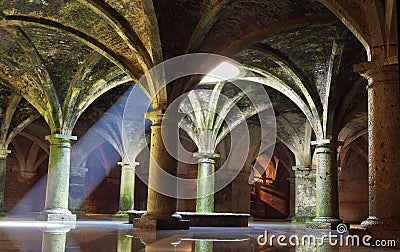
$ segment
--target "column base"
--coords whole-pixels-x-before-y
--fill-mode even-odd
[[[39,213],[40,214],[36,216],[36,220],[43,221],[47,221],[52,222],[50,221],[59,222],[76,222],[76,215],[71,213],[68,209],[46,209]]]
[[[145,214],[140,218],[141,219],[137,218],[133,220],[133,227],[135,228],[155,230],[155,229],[160,230],[185,230],[189,229],[190,225],[190,221],[188,220],[182,220],[182,217],[178,214],[174,214],[171,216],[161,217],[153,215]]]
[[[86,211],[82,210],[75,210],[77,211],[72,211],[72,214],[74,214],[78,217],[86,217]]]
[[[307,222],[306,224],[306,228],[310,229],[314,229],[333,230],[337,230],[339,224],[345,224],[347,228],[348,231],[350,226],[349,224],[342,223],[344,222],[340,219],[332,217],[315,217],[311,222]]]
[[[288,221],[291,221],[293,223],[297,223],[304,224],[310,222],[312,222],[315,217],[316,216],[309,216],[303,215],[305,216],[299,215],[295,215],[293,216],[289,218],[288,217]]]
[[[371,216],[361,223],[361,227],[369,230],[378,229],[383,229],[395,231],[400,231],[400,219],[380,219],[376,217],[372,216]]]
[[[111,218],[115,218],[124,219],[129,218],[129,216],[127,212],[128,211],[119,211],[111,216],[113,217]]]
[[[395,240],[396,242],[396,248],[400,248],[400,219],[380,219],[373,216],[370,216],[369,218],[361,223],[361,228],[362,228],[367,231],[366,232],[372,236],[372,241],[379,240]]]

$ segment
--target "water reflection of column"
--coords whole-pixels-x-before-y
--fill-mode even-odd
[[[65,252],[66,234],[70,231],[70,227],[60,227],[58,228],[48,228],[44,230],[42,230],[43,234],[42,235],[42,252]]]
[[[129,159],[125,156],[121,159],[123,160],[117,164],[122,166],[121,171],[120,193],[119,206],[119,210],[117,214],[123,214],[130,210],[134,210],[134,205],[135,183],[135,167],[140,164],[137,162],[133,163],[135,164],[130,164]]]
[[[127,252],[132,251],[132,238],[131,231],[129,230],[118,230],[118,234],[117,251],[120,252]]]
[[[85,194],[84,196],[85,188],[85,178],[87,171],[88,173],[88,168],[84,167],[78,167],[72,166],[71,169],[70,179],[69,198],[69,207],[73,213],[77,214],[78,215],[85,215],[84,206],[84,200]]]
[[[180,240],[181,236],[179,233],[163,232],[158,231],[153,229],[154,230],[133,229],[133,236],[139,238],[141,243],[145,245],[144,251],[147,252],[171,251],[176,251],[176,245],[180,244]],[[139,248],[140,247],[134,247],[135,251],[139,251]]]
[[[203,240],[196,240],[195,243],[195,252],[212,252],[213,250],[213,241]]]
[[[321,244],[317,243],[316,247],[316,251],[319,252],[329,252],[333,250],[332,246],[329,243],[329,241],[327,241]]]
[[[309,244],[307,241],[307,238],[305,244],[302,244],[301,239],[298,245],[294,247],[290,247],[290,251],[303,252],[315,251],[322,252],[328,252],[332,250],[332,248],[330,245],[328,240],[325,240],[321,245],[321,237],[317,236],[316,238],[315,244],[314,244],[311,239]],[[335,251],[339,251],[340,249],[341,248],[337,247],[336,246]],[[302,237],[300,236],[299,236],[300,238]]]

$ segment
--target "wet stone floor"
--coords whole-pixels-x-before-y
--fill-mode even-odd
[[[63,223],[56,223],[40,222],[26,217],[22,218],[10,217],[0,219],[0,251],[47,251],[51,252],[76,251],[93,251],[97,252],[124,251],[188,251],[207,252],[216,251],[220,252],[231,251],[239,252],[248,251],[394,251],[395,249],[371,247],[363,246],[363,237],[359,237],[359,245],[354,237],[349,237],[348,232],[342,234],[335,231],[330,233],[326,232],[311,232],[305,229],[304,225],[285,222],[258,222],[250,223],[248,228],[216,228],[194,227],[184,231],[147,231],[136,229],[124,219],[114,219],[102,216],[103,217],[89,217],[78,221],[73,225],[67,225]]]

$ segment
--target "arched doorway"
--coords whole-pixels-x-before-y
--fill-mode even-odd
[[[253,166],[260,166],[266,171],[262,174],[254,174],[254,183],[252,186],[250,208],[250,214],[257,219],[285,219],[289,217],[291,213],[291,189],[291,184],[290,179],[293,177],[291,169],[294,161],[294,156],[286,146],[280,142],[278,142],[275,147],[274,153],[271,159],[262,152],[253,162]]]

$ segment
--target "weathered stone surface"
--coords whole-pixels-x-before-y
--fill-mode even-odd
[[[382,62],[398,65],[397,13],[395,1],[304,1],[224,0],[128,1],[29,0],[0,1],[0,101],[1,139],[8,135],[37,110],[53,131],[75,132],[80,137],[104,112],[106,107],[115,100],[118,92],[108,92],[96,103],[92,103],[98,96],[120,84],[126,75],[135,80],[160,61],[189,52],[215,52],[236,58],[247,66],[258,77],[269,76],[268,81],[275,80],[275,90],[285,85],[286,89],[271,92],[281,140],[295,153],[298,146],[308,142],[295,143],[304,134],[304,121],[308,119],[313,130],[308,137],[314,139],[345,139],[357,129],[361,129],[369,115],[370,147],[370,224],[375,222],[374,216],[383,219],[400,218],[397,204],[399,177],[393,167],[398,167],[399,128],[398,67],[383,67]],[[8,156],[9,168],[32,180],[26,186],[30,186],[43,171],[47,147],[40,141],[43,129],[48,132],[47,124],[35,123],[33,133],[23,133],[32,140],[31,151],[21,145],[26,142],[15,138],[10,146],[4,146],[14,152]],[[353,71],[352,65],[368,60],[373,61],[365,64],[375,83],[368,88],[370,109],[368,114],[364,85]],[[196,78],[187,78],[168,87],[168,98],[177,97],[183,90],[187,91],[196,84]],[[15,111],[7,108],[14,93],[24,97]],[[344,36],[337,39],[337,31],[343,28],[342,21],[350,31],[344,30]],[[398,76],[387,86],[385,74]],[[13,195],[16,185],[12,185],[5,194]],[[234,185],[227,188],[236,191],[244,188]],[[336,57],[337,48],[342,48],[341,57]],[[63,104],[70,90],[69,103]],[[79,119],[80,113],[87,108],[87,113]],[[7,109],[13,120],[6,120]],[[253,109],[245,101],[241,106]],[[325,189],[316,188],[323,194]],[[20,157],[29,155],[29,160]],[[291,158],[280,156],[281,160]],[[78,119],[78,127],[73,128]]]

